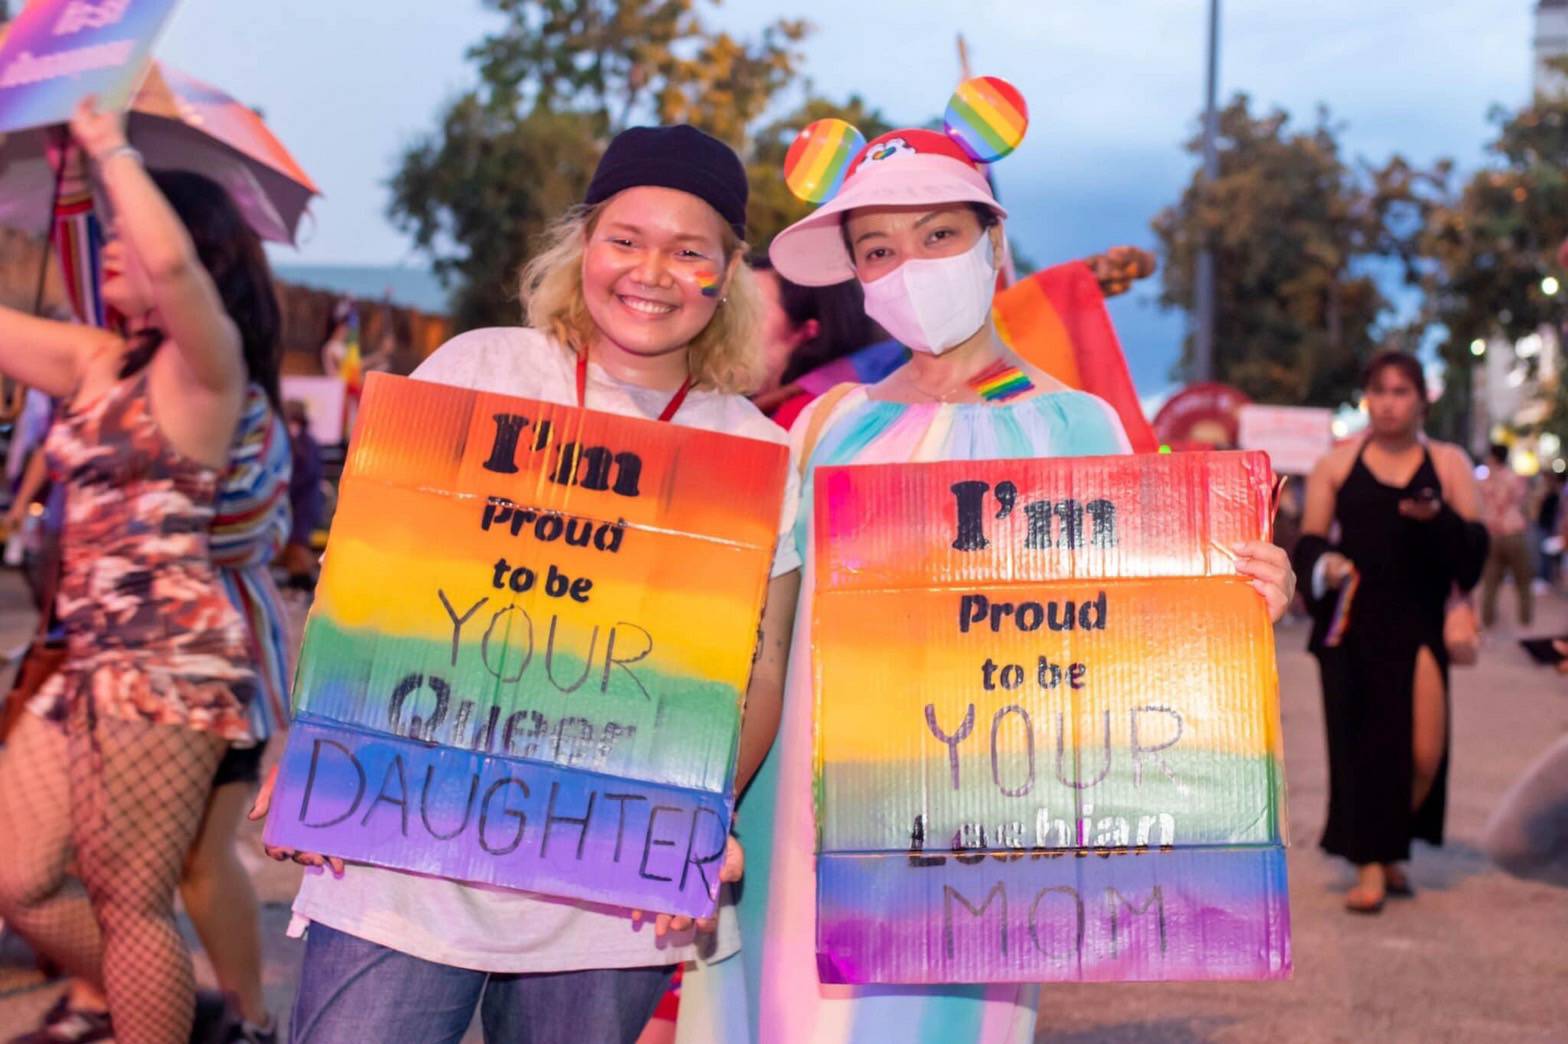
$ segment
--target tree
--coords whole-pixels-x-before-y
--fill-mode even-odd
[[[1566,317],[1562,292],[1548,293],[1547,276],[1568,284],[1558,247],[1568,238],[1568,95],[1537,95],[1530,104],[1514,112],[1495,107],[1491,116],[1499,131],[1488,147],[1490,161],[1429,216],[1419,248],[1430,264],[1423,280],[1430,320],[1440,335],[1439,349],[1448,365],[1449,385],[1468,397],[1472,363],[1470,342],[1499,335],[1513,342],[1544,327],[1560,327]],[[1544,388],[1549,414],[1542,427],[1568,439],[1568,394],[1555,385]],[[1568,63],[1560,59],[1553,64],[1568,72]]]
[[[486,0],[486,5],[506,18],[502,27],[471,49],[481,83],[448,106],[436,131],[408,147],[391,181],[390,217],[428,255],[441,279],[454,288],[453,317],[459,327],[516,321],[515,275],[544,226],[581,198],[598,157],[611,135],[638,122],[689,122],[728,142],[748,160],[756,203],[750,241],[759,245],[802,210],[780,196],[787,126],[797,130],[809,116],[845,114],[869,135],[884,122],[855,98],[842,108],[809,98],[792,118],[752,129],[796,76],[799,58],[795,48],[809,30],[802,20],[777,19],[750,43],[704,26],[695,0]]]
[[[1400,263],[1412,279],[1418,266],[1414,248],[1433,195],[1441,189],[1444,171],[1420,172],[1396,156],[1380,168],[1347,162],[1340,151],[1338,128],[1321,108],[1312,127],[1297,131],[1283,110],[1254,115],[1249,98],[1241,93],[1219,115],[1219,176],[1209,184],[1197,170],[1178,204],[1159,213],[1153,223],[1163,252],[1161,304],[1186,309],[1193,300],[1197,257],[1205,242],[1213,245],[1216,275],[1215,376],[1263,402],[1336,406],[1352,398],[1362,362],[1378,347],[1384,332],[1378,323],[1388,303],[1372,271],[1379,262]],[[1182,368],[1190,367],[1193,346],[1190,334],[1184,342]],[[1194,155],[1201,154],[1201,137],[1186,146]]]
[[[790,192],[783,178],[784,160],[798,132],[816,120],[828,118],[842,119],[854,126],[869,140],[894,129],[884,116],[857,96],[841,105],[819,97],[810,97],[796,110],[764,126],[755,133],[747,164],[750,187],[748,240],[759,247],[769,242],[778,232],[814,209],[815,205],[800,200]]]

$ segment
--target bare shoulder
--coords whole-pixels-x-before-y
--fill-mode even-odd
[[[1430,439],[1428,446],[1435,466],[1441,479],[1460,479],[1467,476],[1474,477],[1474,464],[1463,448],[1456,444]]]
[[[1336,490],[1343,484],[1353,466],[1360,447],[1360,440],[1347,440],[1334,445],[1314,466],[1310,478],[1319,481],[1326,481]]]

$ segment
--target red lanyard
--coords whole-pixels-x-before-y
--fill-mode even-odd
[[[666,406],[657,419],[661,422],[671,421],[683,403],[695,382],[693,378],[688,377]],[[588,359],[586,350],[578,350],[577,355],[576,380],[577,402],[579,407],[586,408],[586,395]]]

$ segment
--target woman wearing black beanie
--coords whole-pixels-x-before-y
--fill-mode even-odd
[[[581,205],[566,213],[521,276],[528,326],[474,330],[446,343],[412,374],[417,379],[663,421],[780,443],[786,436],[745,398],[762,366],[756,338],[757,292],[743,260],[747,185],[743,166],[730,148],[692,127],[630,129],[611,141]],[[479,1009],[488,1041],[635,1041],[659,1001],[677,964],[698,956],[727,957],[740,945],[731,907],[709,924],[662,916],[643,924],[628,910],[458,882],[276,850],[273,856],[332,866],[333,873],[307,874],[294,906],[296,928],[309,930],[291,1031],[296,1044],[350,1041],[458,1041]],[[793,540],[780,540],[775,554],[758,655],[747,692],[735,786],[741,790],[760,764],[777,728],[800,567]],[[793,528],[797,492],[793,467],[778,532]],[[739,877],[739,848],[732,839],[723,879]],[[270,781],[253,815],[265,814]]]

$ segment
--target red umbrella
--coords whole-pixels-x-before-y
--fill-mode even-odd
[[[235,199],[251,227],[264,239],[292,244],[306,205],[320,191],[265,124],[258,114],[219,89],[155,61],[132,102],[127,121],[128,136],[152,169],[175,169],[199,172],[222,184]],[[0,225],[42,231],[48,223],[55,178],[45,157],[47,130],[37,129],[9,135],[0,146]]]

